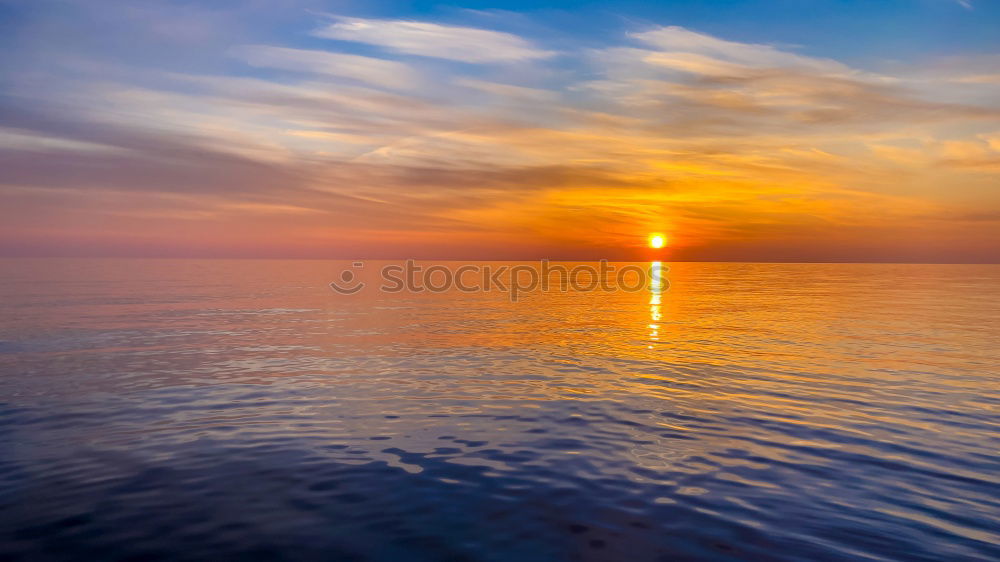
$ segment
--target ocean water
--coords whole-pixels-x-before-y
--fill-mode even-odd
[[[13,259],[0,261],[0,560],[246,560],[501,561],[612,560],[1000,560],[1000,266],[665,263],[669,289],[613,292],[552,289],[527,293],[514,303],[505,292],[381,293],[370,284],[356,295],[338,295],[327,286],[352,264],[326,261]],[[355,268],[368,281],[382,263]]]

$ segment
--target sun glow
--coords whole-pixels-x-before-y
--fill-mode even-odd
[[[657,234],[651,234],[649,237],[649,247],[657,249],[664,247],[666,244],[666,239],[663,235]]]

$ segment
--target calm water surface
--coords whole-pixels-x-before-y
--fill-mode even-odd
[[[327,286],[348,263],[316,261],[0,260],[0,558],[18,560],[545,560],[1000,560],[1000,266],[671,264],[669,292],[534,292],[512,304],[505,294],[334,294]]]

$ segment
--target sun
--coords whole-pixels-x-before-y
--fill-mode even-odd
[[[664,247],[666,244],[666,238],[661,234],[650,234],[649,239],[649,247],[657,249]]]

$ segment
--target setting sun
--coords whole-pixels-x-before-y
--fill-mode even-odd
[[[649,247],[659,249],[666,245],[666,239],[663,235],[657,234],[651,234],[649,238]]]

